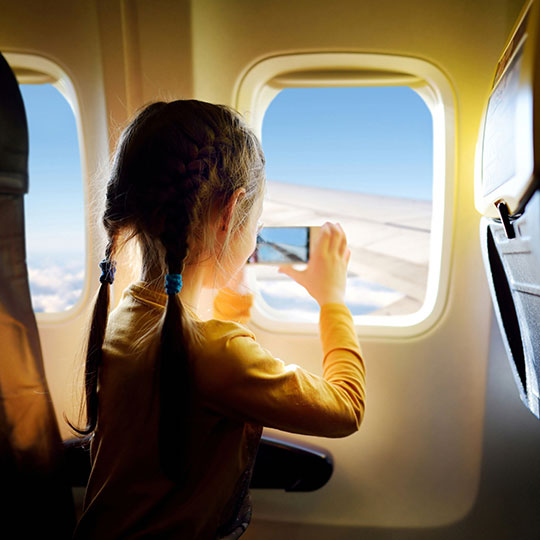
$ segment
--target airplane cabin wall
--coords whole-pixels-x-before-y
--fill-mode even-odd
[[[94,0],[45,2],[4,0],[0,25],[0,51],[41,55],[60,65],[75,84],[79,102],[88,201],[102,188],[109,155],[121,128],[137,108],[156,99],[194,98],[233,105],[242,78],[256,62],[276,55],[335,51],[402,55],[432,62],[447,78],[454,92],[456,178],[446,179],[455,185],[453,200],[446,201],[454,215],[448,295],[442,316],[423,334],[405,338],[380,338],[358,328],[367,366],[368,398],[365,422],[358,434],[339,440],[312,439],[331,450],[335,460],[335,473],[327,486],[312,494],[255,491],[255,529],[264,536],[264,523],[284,521],[284,538],[299,537],[316,525],[347,527],[342,538],[354,538],[354,528],[442,528],[462,521],[472,512],[485,483],[486,444],[492,444],[485,423],[488,417],[492,429],[500,421],[485,410],[488,362],[501,355],[495,340],[490,360],[491,306],[482,263],[478,236],[479,217],[474,208],[473,184],[474,154],[480,121],[499,54],[522,5],[522,0],[459,0],[367,1],[343,0],[332,2],[295,1],[213,0]],[[100,232],[91,226],[97,217],[89,211],[87,285],[81,303],[66,315],[38,317],[48,380],[64,436],[70,436],[61,415],[65,412],[73,418],[79,399],[73,392],[74,371],[92,296],[98,286],[98,263],[104,251]],[[259,326],[252,326],[260,342],[278,356],[320,373],[321,352],[316,336],[296,335],[280,337]],[[131,278],[125,262],[120,261],[115,298]],[[526,430],[517,432],[515,445],[531,443]],[[516,465],[516,474],[526,478],[528,464]]]

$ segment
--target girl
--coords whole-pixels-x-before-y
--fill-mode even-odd
[[[157,538],[214,540],[239,538],[248,525],[251,513],[248,488],[262,425],[299,433],[333,437],[345,436],[357,430],[364,412],[364,369],[350,313],[343,303],[347,263],[350,255],[344,233],[338,225],[326,224],[305,272],[282,269],[306,288],[321,306],[320,326],[324,360],[324,377],[318,377],[294,365],[286,365],[257,344],[253,334],[242,325],[220,319],[248,320],[251,297],[228,289],[217,294],[215,304],[217,318],[204,322],[195,315],[203,289],[222,289],[237,275],[254,249],[264,190],[264,158],[259,142],[237,114],[227,107],[192,100],[150,104],[133,120],[120,139],[108,188],[103,222],[108,238],[100,289],[95,306],[88,343],[85,380],[87,424],[79,433],[92,435],[92,467],[82,516],[74,536],[80,539]],[[114,258],[122,243],[136,238],[142,255],[142,277],[125,291],[117,309],[107,319],[109,287],[115,275]]]

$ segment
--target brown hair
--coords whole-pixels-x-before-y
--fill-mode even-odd
[[[227,107],[193,100],[153,103],[142,110],[124,131],[119,141],[107,190],[103,222],[108,240],[105,259],[111,262],[125,239],[138,239],[143,255],[143,265],[158,264],[164,274],[182,274],[185,265],[198,261],[201,254],[215,251],[208,231],[212,218],[225,208],[235,191],[242,188],[246,193],[238,202],[232,217],[229,235],[247,219],[255,202],[262,193],[264,182],[264,157],[258,140],[236,112]],[[179,295],[169,295],[161,327],[161,337],[157,368],[160,402],[160,454],[164,470],[169,476],[178,478],[181,472],[174,466],[181,461],[182,434],[189,403],[189,348],[196,335],[193,322],[185,310]],[[107,280],[103,280],[94,307],[87,346],[85,376],[86,426],[75,430],[82,435],[91,434],[96,428],[98,412],[98,380],[109,305],[109,288]]]

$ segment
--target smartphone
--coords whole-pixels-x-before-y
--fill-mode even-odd
[[[308,262],[312,247],[320,227],[311,227],[294,226],[290,227],[264,227],[259,233],[257,237],[257,244],[254,252],[248,260],[248,263],[255,264],[300,264]]]

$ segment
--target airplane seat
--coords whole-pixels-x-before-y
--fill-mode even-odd
[[[0,337],[2,360],[0,367],[0,474],[4,496],[2,506],[2,526],[20,538],[30,538],[37,534],[57,538],[71,538],[74,522],[73,498],[65,474],[62,443],[46,380],[37,326],[31,302],[26,261],[24,218],[24,195],[28,190],[28,131],[24,106],[17,81],[5,59],[0,53]]]
[[[477,208],[483,216],[481,222],[481,241],[485,266],[496,316],[521,400],[534,415],[540,419],[540,150],[540,116],[537,111],[540,97],[540,2],[528,1],[524,7],[499,59],[483,118],[477,150],[475,195]]]
[[[540,373],[540,192],[538,188],[520,214],[511,221],[512,230],[519,232],[508,235],[502,220],[484,218],[482,228],[482,246],[496,314],[521,400],[535,416],[540,417],[540,399],[539,395]]]

